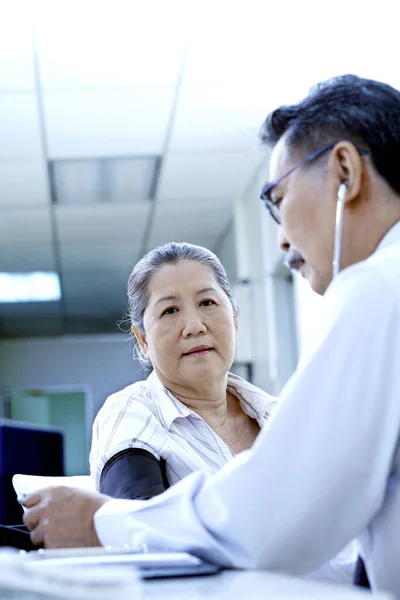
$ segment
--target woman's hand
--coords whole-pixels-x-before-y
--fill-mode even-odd
[[[101,545],[95,530],[93,517],[97,510],[106,502],[111,499],[107,496],[97,493],[79,489],[66,487],[49,487],[27,495],[23,502],[24,507],[28,509],[25,513],[23,519],[26,526],[31,532],[31,540],[34,545],[46,548],[85,547]]]

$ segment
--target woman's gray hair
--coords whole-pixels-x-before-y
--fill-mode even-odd
[[[206,248],[186,243],[179,243],[171,242],[150,251],[137,263],[132,271],[127,284],[128,310],[130,321],[140,334],[145,334],[143,319],[149,299],[149,285],[152,277],[163,265],[176,264],[184,260],[193,261],[208,266],[213,270],[217,282],[230,301],[235,317],[238,313],[238,307],[233,297],[226,272],[222,264],[215,254]],[[136,355],[145,368],[152,368],[151,361],[143,355],[134,335],[133,341]]]

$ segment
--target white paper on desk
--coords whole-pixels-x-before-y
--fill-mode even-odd
[[[148,552],[146,553],[132,553],[116,554],[106,553],[101,555],[75,556],[66,556],[45,558],[33,561],[33,565],[39,569],[44,569],[64,566],[83,567],[94,566],[92,567],[105,566],[131,566],[140,568],[194,567],[202,563],[201,559],[184,552]]]
[[[56,565],[49,565],[49,569],[38,569],[37,565],[42,561],[31,560],[28,555],[1,555],[0,560],[0,596],[3,597],[1,592],[34,593],[37,598],[51,598],[55,600],[77,599],[94,600],[119,600],[123,598],[133,598],[135,593],[139,588],[139,578],[136,570],[116,567],[104,570],[98,569],[79,570],[74,567],[61,568]]]

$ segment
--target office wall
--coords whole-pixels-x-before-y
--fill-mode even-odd
[[[237,272],[239,281],[247,282],[250,306],[248,310],[249,318],[247,325],[250,344],[251,361],[253,373],[253,383],[263,389],[271,393],[275,393],[276,389],[274,377],[274,357],[271,345],[270,310],[270,300],[268,296],[265,275],[263,249],[262,220],[261,203],[258,198],[259,178],[257,175],[252,184],[242,197],[235,199],[234,223],[237,257]]]
[[[62,394],[49,394],[50,414],[50,423],[54,426],[59,428],[64,433],[64,466],[66,475],[77,475],[89,473],[88,455],[89,448],[87,443],[85,417],[84,393],[80,392],[70,392]]]
[[[91,387],[93,396],[93,419],[108,395],[142,378],[143,374],[138,362],[133,360],[131,347],[125,334],[118,335],[86,336],[77,337],[7,340],[0,340],[0,386],[18,386],[39,387],[53,385],[63,385],[86,384]]]
[[[253,383],[273,394],[279,395],[284,385],[295,369],[298,357],[293,285],[290,274],[282,265],[282,258],[277,241],[277,228],[259,198],[259,192],[267,176],[267,166],[263,161],[252,182],[242,196],[236,199],[234,213],[234,226],[237,257],[236,261],[238,281],[247,281],[250,308],[248,312],[249,341],[253,374]]]
[[[227,273],[228,278],[232,287],[236,283],[237,279],[236,250],[235,234],[233,221],[232,221],[217,244],[214,250],[216,254],[222,263]]]

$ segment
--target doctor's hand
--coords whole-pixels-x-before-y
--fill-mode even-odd
[[[112,498],[95,492],[66,487],[49,487],[27,495],[23,502],[24,507],[28,509],[25,513],[23,519],[25,524],[31,533],[31,540],[34,545],[47,548],[85,547],[101,545],[95,530],[93,517],[97,510],[106,502]]]

